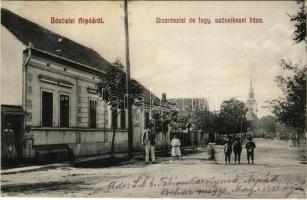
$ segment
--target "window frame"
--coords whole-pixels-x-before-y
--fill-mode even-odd
[[[53,127],[54,125],[54,117],[55,113],[54,111],[55,107],[54,94],[54,90],[49,89],[41,88],[40,93],[40,126],[43,127]],[[43,126],[43,112],[42,114],[43,110],[43,92],[51,93],[52,95],[52,115],[51,126]]]
[[[60,128],[69,128],[71,125],[71,106],[72,108],[71,103],[71,94],[67,92],[59,91],[58,94],[58,116],[59,122],[58,120],[58,125]],[[69,97],[69,101],[68,116],[68,125],[67,127],[65,126],[61,126],[61,95],[64,95]]]
[[[111,129],[118,129],[118,110],[117,108],[115,109],[116,108],[111,108]],[[116,116],[114,119],[114,114],[116,114]]]
[[[95,103],[97,107],[97,103],[98,103],[96,99],[91,97],[89,97],[88,102],[88,127],[91,128],[97,128],[97,109],[94,109],[95,113],[95,118],[94,122],[95,120],[95,124],[96,125],[92,126],[91,109],[91,101],[95,102]]]
[[[121,109],[120,112],[120,129],[126,129],[127,128],[126,125],[126,119],[127,121],[126,116],[126,110],[125,109]]]

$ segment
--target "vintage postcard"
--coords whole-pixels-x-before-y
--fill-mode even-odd
[[[135,198],[203,198],[213,199],[286,198],[297,198],[306,199],[306,104],[306,49],[306,4],[305,0],[289,1],[118,1],[1,1],[1,193],[1,197],[44,197]]]

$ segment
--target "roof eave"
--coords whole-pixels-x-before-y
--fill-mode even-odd
[[[33,52],[32,53],[36,52],[44,54],[48,56],[53,57],[55,58],[63,61],[66,62],[76,65],[77,65],[86,70],[87,71],[95,72],[103,75],[106,75],[106,72],[102,70],[99,70],[90,66],[74,61],[63,57],[55,54],[50,53],[46,51],[32,47],[28,47],[27,50],[29,49]]]

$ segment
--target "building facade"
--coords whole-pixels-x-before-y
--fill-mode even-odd
[[[6,125],[10,123],[15,134],[15,144],[17,151],[16,159],[42,160],[53,156],[59,158],[59,154],[64,159],[97,155],[110,154],[112,139],[115,138],[115,153],[128,152],[128,137],[127,130],[128,122],[126,109],[114,109],[100,96],[97,85],[105,75],[106,69],[113,66],[95,51],[60,35],[50,31],[7,10],[1,9],[2,54],[1,65],[2,70],[1,79],[1,98],[2,136]],[[152,105],[147,102],[147,107],[134,106],[133,112],[134,148],[138,150],[142,149],[141,136],[146,124],[151,118]],[[168,145],[170,141],[163,141],[158,132],[157,141],[157,146]],[[145,89],[144,96],[148,95],[149,91],[137,82],[133,83]],[[2,158],[7,155],[2,154]]]

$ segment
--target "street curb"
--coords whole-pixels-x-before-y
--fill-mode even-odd
[[[22,167],[10,169],[5,170],[1,170],[1,175],[6,175],[20,173],[34,171],[38,171],[40,170],[54,168],[59,167],[63,167],[70,166],[70,163],[66,162],[62,163],[54,163],[45,165],[37,166],[32,166]]]
[[[109,159],[110,155],[108,153],[107,155],[103,155],[88,157],[80,158],[76,159],[73,161],[67,161],[59,163],[53,163],[44,165],[40,165],[21,167],[3,170],[1,168],[1,175],[6,175],[20,173],[30,172],[49,169],[51,168],[64,167],[69,167],[75,164],[78,164],[97,160],[104,159]],[[134,155],[134,159],[143,159],[144,157],[144,152],[135,152]],[[115,160],[116,159],[121,158],[126,158],[128,157],[128,153],[119,153],[114,155]],[[157,158],[162,157],[170,157],[169,152],[171,150],[168,150],[167,153],[168,156],[162,156],[160,155],[166,152],[160,151],[156,151],[156,156]],[[182,147],[182,152],[191,150],[191,147]],[[191,153],[198,153],[201,151],[197,150],[194,152],[188,152]],[[131,164],[131,161],[126,161],[123,163]],[[133,161],[136,162],[138,161]]]
[[[62,167],[69,167],[75,164],[78,164],[86,162],[98,160],[103,159],[109,159],[110,157],[110,155],[98,155],[100,156],[95,156],[89,157],[79,158],[72,161],[67,161],[59,163],[54,163],[42,165],[29,166],[23,167],[19,167],[10,169],[2,170],[1,168],[1,175],[6,175],[20,173],[28,172],[32,171],[36,171],[53,168]],[[117,158],[123,158],[128,157],[128,153],[123,153],[119,154],[115,154],[114,156],[115,160]],[[137,158],[141,156],[141,154],[137,153],[135,153],[135,158]]]

